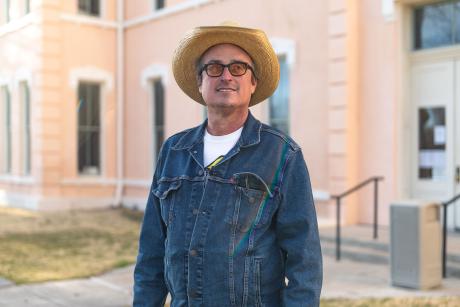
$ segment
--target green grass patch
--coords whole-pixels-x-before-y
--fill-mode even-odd
[[[32,212],[18,209],[0,208],[0,275],[19,284],[55,280],[93,276],[115,268],[123,267],[133,263],[137,254],[139,229],[142,218],[142,212],[134,212],[124,209],[85,210],[79,211],[45,212]]]

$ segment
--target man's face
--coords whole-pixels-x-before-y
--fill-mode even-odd
[[[257,81],[249,68],[243,76],[233,76],[226,67],[220,77],[210,77],[204,70],[201,74],[201,83],[199,86],[199,90],[202,95],[203,99],[208,107],[228,107],[232,108],[245,106],[247,108],[249,105],[250,99],[256,88]],[[220,63],[225,65],[234,62],[243,62],[249,64],[252,68],[254,66],[248,54],[240,48],[231,44],[220,44],[212,47],[203,54],[201,61],[202,66],[209,63]]]

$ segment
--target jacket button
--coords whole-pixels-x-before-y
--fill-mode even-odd
[[[249,201],[252,205],[255,201],[255,198],[254,197],[250,197],[249,200]]]
[[[197,209],[193,209],[192,213],[193,211],[193,215],[197,215],[199,212],[199,210]]]
[[[198,254],[196,250],[195,249],[191,249],[193,250],[189,250],[191,251],[189,252],[190,256],[194,257],[195,256]]]
[[[199,170],[198,173],[199,176],[202,176],[203,174],[203,170]]]

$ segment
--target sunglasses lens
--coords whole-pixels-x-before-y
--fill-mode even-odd
[[[218,63],[212,63],[204,65],[204,69],[209,77],[218,77],[222,75],[225,67],[228,67],[228,69],[231,75],[236,76],[241,76],[245,74],[249,66],[245,63],[237,62],[226,65]]]
[[[244,75],[247,69],[247,68],[246,64],[242,63],[233,63],[229,65],[229,69],[230,73],[234,76],[239,76]]]
[[[224,67],[222,64],[215,63],[217,64],[208,64],[206,67],[206,73],[210,76],[216,77],[221,75],[223,71]]]

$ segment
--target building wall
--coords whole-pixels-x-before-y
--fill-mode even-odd
[[[377,175],[385,178],[379,186],[380,201],[379,212],[382,220],[387,222],[390,202],[396,198],[396,176],[397,146],[396,141],[398,132],[397,127],[397,78],[397,71],[396,60],[398,44],[394,34],[396,29],[394,20],[386,20],[382,13],[380,2],[364,1],[359,10],[360,47],[361,61],[359,71],[359,126],[358,133],[359,143],[358,158],[360,167],[358,177],[364,179]],[[359,200],[360,205],[359,222],[371,223],[373,214],[373,186],[369,187],[361,193]]]
[[[227,20],[233,20],[244,26],[264,29],[278,54],[287,56],[290,73],[290,129],[292,137],[301,145],[310,173],[320,219],[335,220],[335,205],[327,196],[340,193],[371,176],[384,176],[385,180],[379,185],[380,222],[387,225],[389,204],[395,199],[410,196],[408,191],[407,166],[410,159],[405,142],[407,130],[407,72],[411,63],[405,58],[408,28],[407,7],[421,1],[401,0],[395,4],[395,14],[389,17],[382,14],[382,1],[327,0],[253,1],[233,0],[168,0],[164,9],[154,11],[152,1],[124,1],[124,22],[117,22],[117,1],[103,0],[101,17],[90,17],[77,13],[77,1],[34,0],[29,14],[22,16],[21,1],[12,1],[12,21],[6,25],[0,18],[0,85],[9,85],[13,109],[13,128],[19,132],[18,82],[25,79],[30,83],[32,106],[32,171],[30,177],[21,174],[19,138],[13,138],[13,169],[11,174],[0,174],[0,201],[43,209],[114,204],[117,184],[123,186],[121,202],[143,208],[147,197],[156,158],[153,150],[152,81],[161,78],[165,89],[165,137],[202,123],[205,109],[187,97],[175,83],[171,70],[171,60],[174,49],[187,30],[199,25],[216,25]],[[81,176],[77,169],[77,89],[79,80],[95,81],[102,83],[102,174],[98,176]],[[372,185],[343,201],[343,223],[372,223]],[[264,102],[250,109],[263,122],[268,122],[268,102]],[[122,151],[117,155],[117,111],[122,111]],[[124,35],[122,55],[117,48],[117,33],[121,29]],[[117,71],[121,67],[124,71],[122,87],[118,84]],[[117,170],[119,157],[123,157],[121,179]],[[122,98],[123,111],[117,109],[117,98]],[[117,56],[122,56],[123,67],[117,66]]]
[[[42,94],[40,77],[35,73],[41,69],[41,54],[43,50],[42,41],[43,34],[40,9],[32,13],[25,14],[21,1],[11,2],[10,12],[11,20],[8,24],[3,18],[0,24],[0,85],[6,86],[10,92],[12,129],[12,168],[9,174],[0,174],[0,202],[8,202],[12,200],[21,200],[25,207],[34,207],[34,203],[31,199],[38,197],[40,190],[40,183],[43,177],[40,149],[42,145],[39,135],[42,125],[41,114],[39,106]],[[20,83],[25,81],[30,89],[31,117],[31,167],[30,174],[26,174],[23,164],[24,148],[21,144],[23,140],[23,134],[22,121]],[[24,196],[29,195],[29,200]],[[2,17],[4,12],[2,7]]]
[[[327,6],[325,2],[311,1],[290,1],[289,5],[278,1],[227,1],[210,1],[205,4],[158,18],[142,24],[128,27],[126,31],[125,49],[126,53],[125,120],[124,173],[133,185],[143,181],[144,185],[149,186],[155,160],[152,150],[151,103],[151,91],[148,80],[162,76],[166,87],[165,107],[166,111],[166,137],[199,124],[203,121],[203,107],[190,99],[181,91],[175,82],[171,72],[171,60],[174,49],[186,31],[196,26],[205,25],[216,25],[226,20],[233,20],[244,26],[260,28],[266,32],[276,50],[288,52],[291,72],[290,77],[291,94],[290,107],[290,130],[293,137],[301,146],[310,171],[315,189],[328,191],[327,130],[327,94],[325,90],[327,82],[327,59],[326,20]],[[268,121],[268,103],[264,102],[252,108],[252,112],[263,121]],[[135,11],[128,6],[136,6],[132,3],[127,6],[127,11]],[[127,189],[127,198],[132,198]],[[234,8],[245,7],[243,11]]]
[[[23,17],[18,17],[0,27],[0,63],[2,80],[7,80],[11,86],[11,100],[13,108],[13,169],[11,175],[0,175],[0,188],[8,193],[1,193],[0,202],[39,209],[55,209],[86,206],[108,205],[113,203],[116,171],[115,75],[116,40],[115,11],[115,1],[101,1],[106,4],[102,10],[102,18],[96,18],[78,14],[76,1],[41,0],[43,1],[31,1],[31,13]],[[103,82],[102,101],[102,175],[94,177],[78,175],[77,168],[77,90],[79,80]],[[30,176],[22,176],[20,162],[21,153],[18,120],[19,116],[18,105],[19,96],[17,83],[25,78],[30,84],[32,119],[32,170]],[[13,8],[24,1],[11,1]]]
[[[56,94],[60,97],[57,108],[62,116],[56,121],[56,126],[59,130],[57,139],[62,146],[56,155],[61,157],[60,165],[56,170],[56,181],[49,186],[59,186],[59,194],[49,195],[55,197],[63,197],[68,206],[76,205],[81,206],[93,199],[99,200],[99,205],[105,205],[112,204],[115,193],[116,179],[116,58],[116,24],[112,22],[116,19],[116,1],[102,1],[101,17],[90,17],[77,13],[76,2],[70,1],[60,2],[53,14],[48,20],[50,28],[54,28],[56,35],[56,40],[51,39],[45,43],[56,47],[60,60],[60,68],[55,70],[55,75],[59,83]],[[101,107],[101,124],[100,160],[101,174],[95,176],[78,174],[78,84],[82,81],[98,82],[101,87],[100,99]]]

